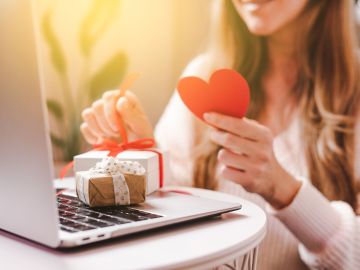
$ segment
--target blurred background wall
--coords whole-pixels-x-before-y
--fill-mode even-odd
[[[90,104],[94,97],[88,94],[88,89],[93,88],[98,92],[117,84],[126,73],[140,72],[141,76],[132,89],[141,100],[153,124],[157,122],[176,85],[178,78],[188,62],[205,48],[209,27],[209,17],[212,1],[207,0],[77,0],[37,0],[36,5],[40,34],[40,41],[46,90],[49,101],[50,116],[55,158],[69,160],[74,153],[87,149],[78,133],[79,117],[81,110]],[[104,76],[104,71],[110,78]],[[70,96],[64,92],[70,92]]]

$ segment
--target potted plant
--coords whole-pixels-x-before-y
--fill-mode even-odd
[[[93,52],[105,32],[117,16],[120,4],[120,0],[93,0],[91,3],[87,12],[78,28],[77,45],[82,55],[83,66],[82,75],[76,89],[72,88],[69,77],[69,71],[68,67],[72,64],[72,59],[66,56],[62,47],[60,37],[55,33],[53,22],[53,9],[49,9],[41,16],[41,31],[48,48],[52,65],[59,79],[61,86],[61,98],[57,99],[47,99],[47,106],[49,113],[59,128],[60,132],[51,131],[51,139],[53,147],[60,151],[62,157],[57,157],[57,160],[62,160],[66,162],[71,161],[74,155],[80,153],[81,149],[82,141],[79,130],[81,122],[81,111],[92,103],[96,99],[100,97],[105,90],[117,88],[123,78],[127,68],[128,63],[126,54],[122,50],[118,50],[100,67],[94,72],[90,72],[90,68],[93,64]]]

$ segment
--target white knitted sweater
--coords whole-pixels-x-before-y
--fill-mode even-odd
[[[344,202],[338,201],[330,202],[315,188],[311,184],[307,176],[307,170],[299,136],[299,125],[296,118],[288,129],[275,138],[274,143],[275,154],[281,164],[294,176],[303,182],[302,186],[291,205],[279,211],[272,210],[260,196],[246,192],[242,187],[227,180],[219,179],[219,191],[237,195],[256,203],[268,212],[268,233],[261,245],[258,265],[259,269],[307,269],[307,267],[315,269],[360,269],[360,217],[356,217],[350,206]],[[193,124],[193,117],[184,105],[175,92],[156,128],[155,135],[158,145],[162,148],[170,151],[171,157],[170,164],[173,176],[171,184],[177,184],[192,185],[187,179],[191,179],[193,165],[192,152],[196,135],[196,130]],[[356,127],[356,174],[360,177],[360,125]],[[204,63],[199,58],[189,65],[184,75],[197,74]],[[244,233],[234,231],[233,233]]]

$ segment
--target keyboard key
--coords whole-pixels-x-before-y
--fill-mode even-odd
[[[66,219],[60,217],[60,224],[63,225],[70,227],[73,227],[76,223],[73,221]]]
[[[72,200],[64,199],[60,199],[60,203],[65,204],[69,204],[71,201]]]
[[[105,215],[103,214],[98,212],[90,211],[89,212],[87,216],[92,217],[90,218],[100,219]]]
[[[74,213],[61,210],[59,210],[59,215],[62,217],[71,217],[75,215]]]
[[[147,213],[140,211],[136,209],[129,208],[127,209],[126,210],[126,211],[137,215],[142,215],[147,214]]]
[[[77,231],[81,231],[94,229],[97,227],[85,224],[78,223],[73,221],[61,218],[60,219],[60,224],[64,226],[61,227],[67,228],[69,230],[73,229]]]
[[[74,220],[77,221],[75,220],[80,220],[84,218],[84,216],[82,216],[74,214],[70,219]]]
[[[76,210],[77,209],[73,207],[65,204],[59,204],[58,207],[58,209],[66,211],[72,212]]]
[[[58,209],[64,209],[68,207],[67,205],[62,204],[58,204]]]
[[[83,206],[85,205],[81,202],[73,200],[74,201],[70,201],[68,204],[72,206],[79,207]]]
[[[114,225],[112,224],[111,224],[103,222],[96,220],[90,219],[85,223],[87,224],[98,227],[108,227]]]
[[[130,223],[131,221],[123,219],[113,217],[105,215],[103,215],[101,219],[102,220],[110,222],[116,224],[123,224]]]
[[[143,220],[143,217],[140,217],[136,215],[134,215],[130,213],[126,213],[122,211],[118,211],[120,212],[116,212],[112,215],[122,218],[127,219],[132,221],[136,221]]]
[[[67,232],[74,233],[80,231],[73,228],[62,226],[60,226],[60,229]]]
[[[151,219],[162,217],[162,216],[150,213],[146,213],[142,215],[146,217],[148,218]]]
[[[157,218],[162,216],[158,215],[142,211],[135,209],[130,209],[129,207],[129,212],[136,215],[141,216],[142,216],[150,218]]]
[[[103,207],[91,208],[81,202],[78,198],[62,194],[57,196],[58,208],[60,218],[61,230],[74,233],[78,231],[82,231],[122,224],[138,221],[161,217],[161,216],[125,206]]]
[[[74,211],[76,214],[86,216],[90,214],[90,211],[84,210],[80,208],[78,208],[75,210]]]
[[[78,230],[80,231],[84,231],[89,230],[96,229],[96,227],[86,225],[80,224],[75,224],[73,227],[73,228]]]
[[[78,218],[74,219],[76,222],[87,223],[88,222],[90,218],[89,218],[85,216],[79,216]]]

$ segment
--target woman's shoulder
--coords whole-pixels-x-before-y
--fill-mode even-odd
[[[208,79],[209,75],[211,74],[212,68],[212,63],[210,55],[208,53],[204,53],[197,56],[191,60],[184,70],[181,76],[181,77],[192,76],[196,76],[201,78],[205,80]]]

